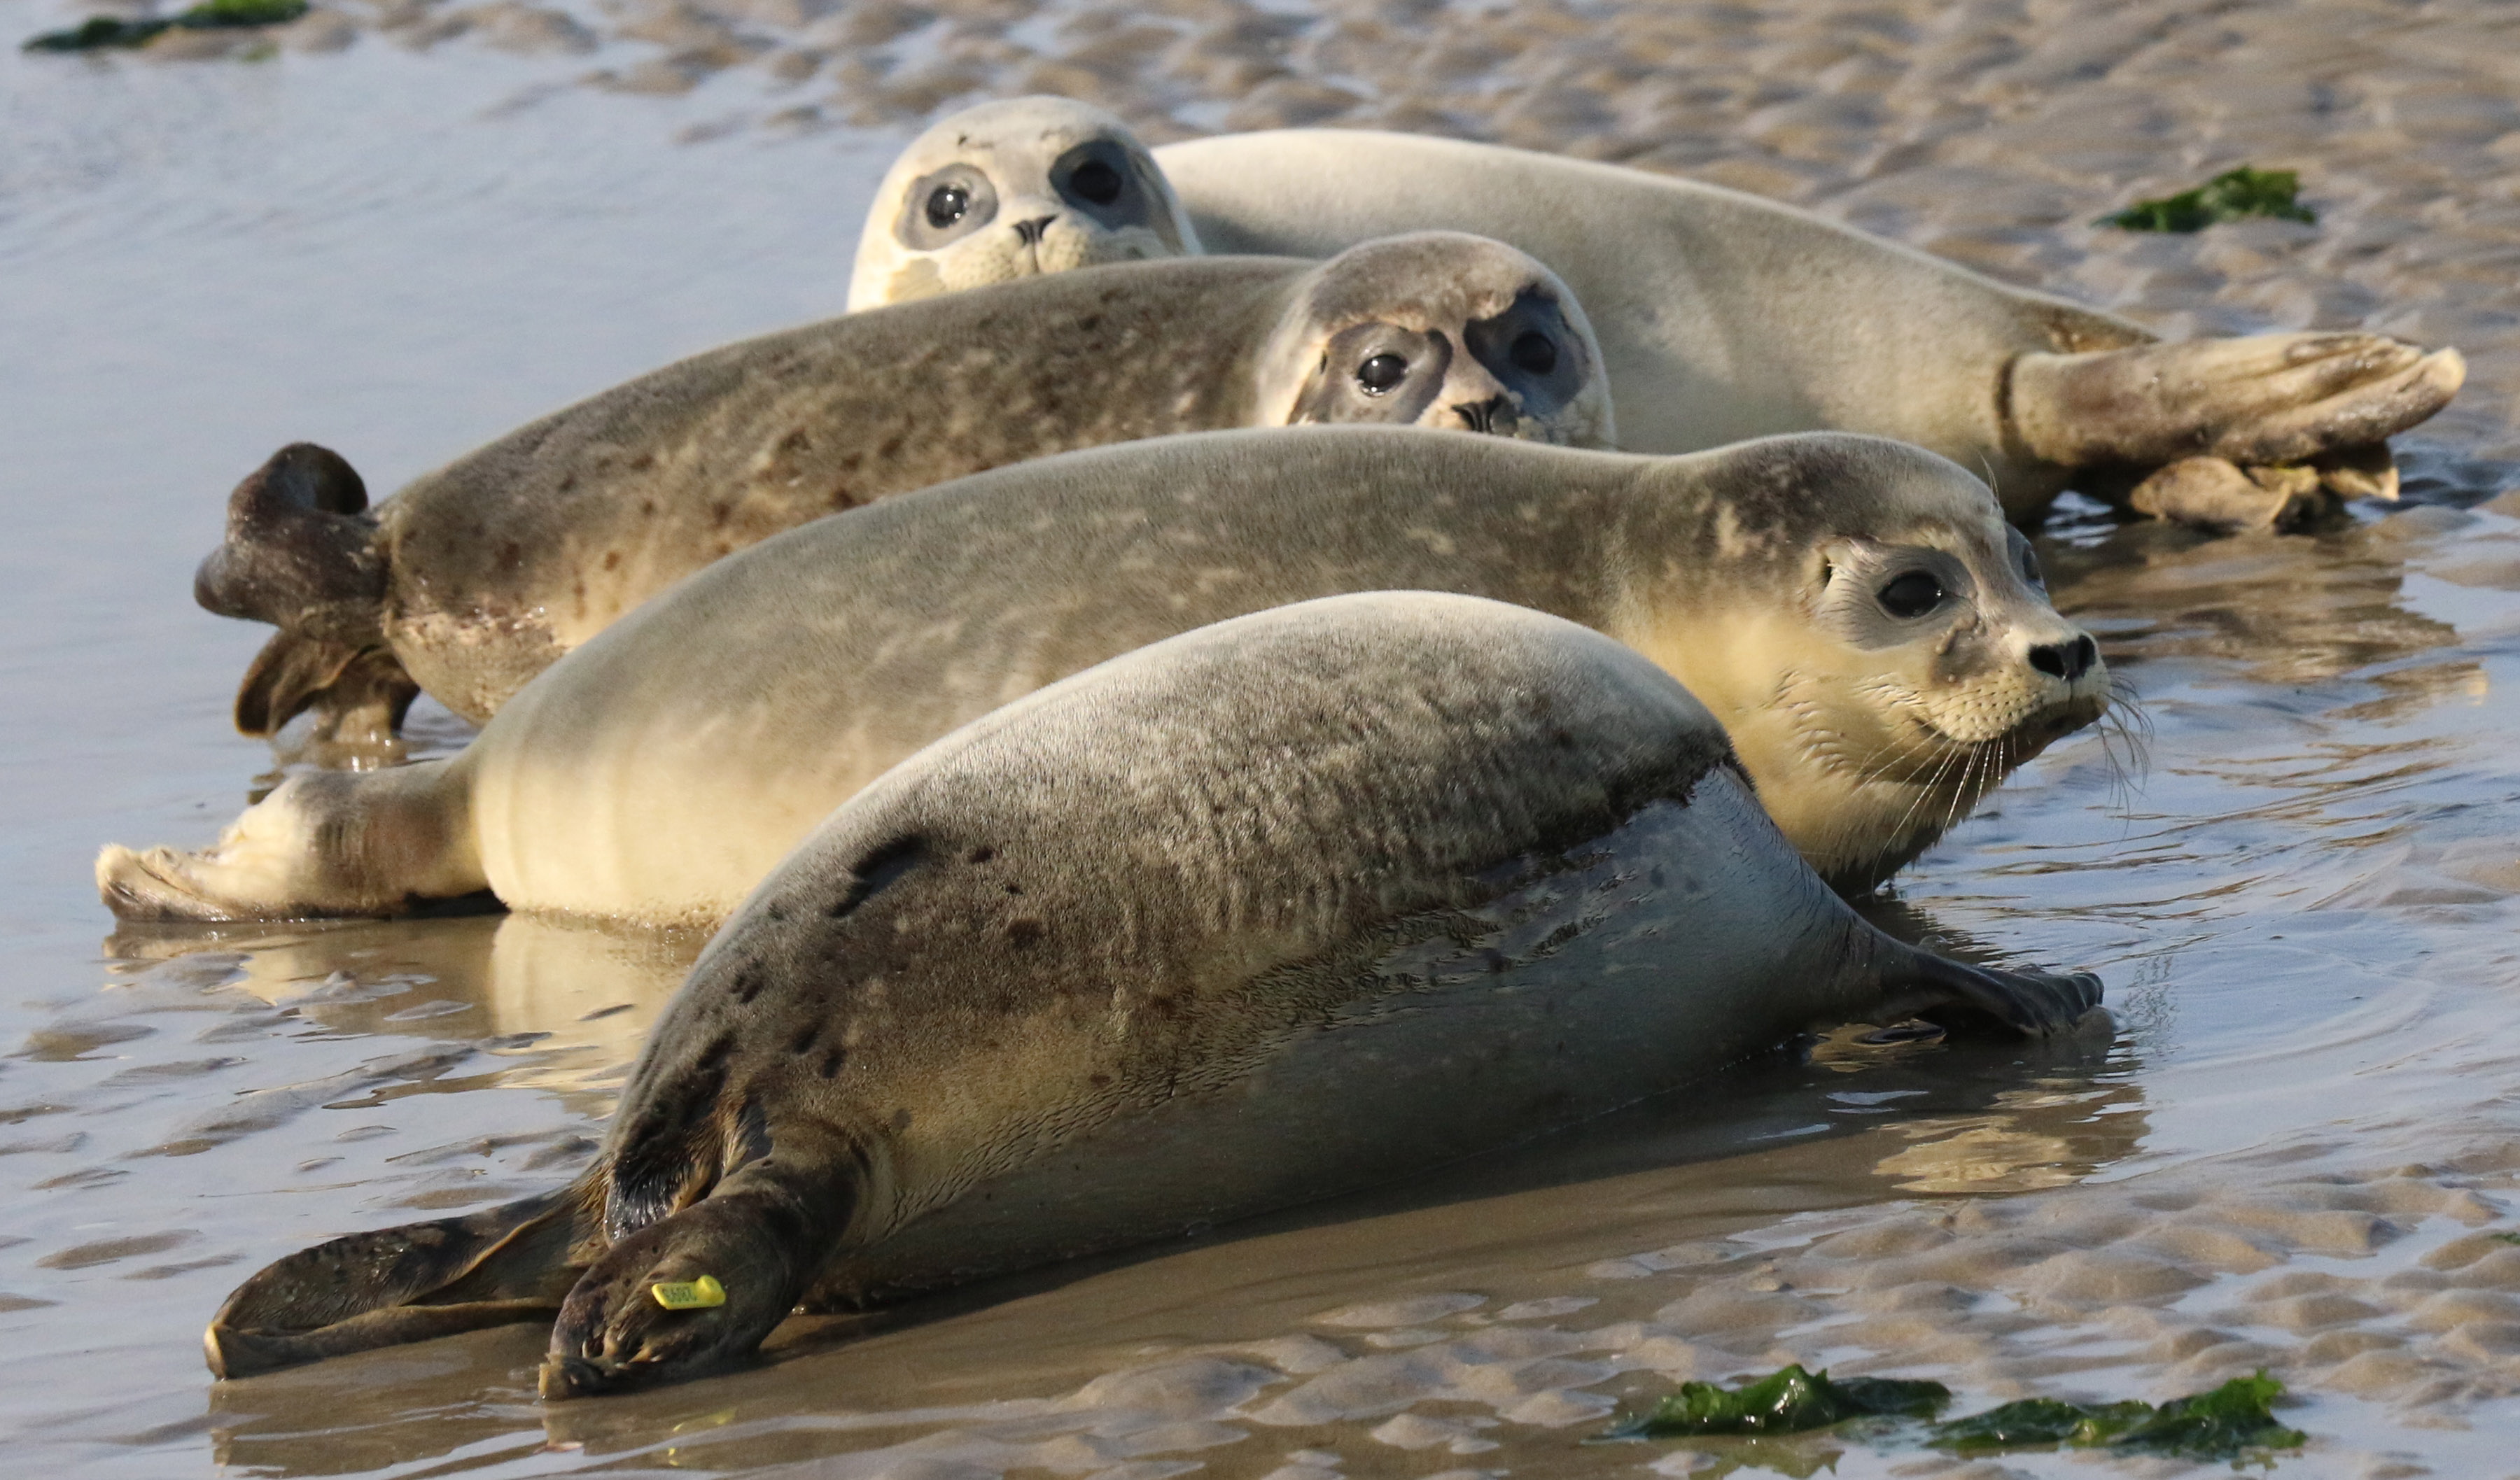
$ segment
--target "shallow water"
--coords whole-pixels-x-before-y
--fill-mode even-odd
[[[2518,1223],[2520,1037],[2512,1029],[2520,519],[2491,501],[2520,478],[2520,35],[2493,6],[1243,7],[1221,0],[1140,10],[1065,7],[1029,20],[986,4],[651,6],[583,10],[583,36],[513,7],[354,7],[259,62],[0,58],[0,480],[19,529],[0,556],[9,698],[0,712],[0,1409],[14,1471],[116,1474],[754,1473],[1396,1476],[1832,1466],[1836,1475],[1980,1473],[1897,1437],[1578,1448],[1616,1402],[1793,1360],[1945,1379],[1971,1405],[2031,1393],[2163,1398],[2264,1364],[2302,1393],[2300,1474],[2502,1474],[2520,1422],[2520,1252],[2484,1235]],[[230,1385],[206,1380],[197,1333],[230,1286],[264,1261],[330,1233],[499,1201],[565,1180],[593,1147],[621,1063],[696,946],[487,917],[274,931],[111,930],[87,877],[99,842],[203,841],[273,761],[224,723],[256,632],[190,605],[189,569],[215,538],[226,486],[286,439],[326,440],[383,489],[548,406],[720,339],[838,309],[864,198],[900,138],[957,78],[1096,90],[1154,133],[1322,119],[1412,123],[1684,169],[1780,196],[2176,331],[2366,325],[2469,350],[2470,389],[2404,449],[2418,502],[2319,535],[2221,540],[2064,514],[2043,548],[2060,605],[2093,625],[2153,722],[2147,769],[2127,777],[2090,735],[2056,747],[1903,878],[1894,913],[2007,957],[2100,969],[2122,1027],[2114,1044],[1885,1051],[1839,1040],[1587,1130],[1409,1187],[869,1318],[791,1323],[763,1369],[659,1393],[544,1411],[530,1400],[534,1332],[486,1332]],[[2302,167],[2319,227],[2257,224],[2169,240],[2093,232],[2091,215],[2240,160]],[[2168,1462],[2027,1457],[2019,1473],[2175,1470]],[[7,37],[61,23],[67,8],[0,0]]]

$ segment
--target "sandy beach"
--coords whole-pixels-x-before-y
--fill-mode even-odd
[[[2281,1416],[2314,1438],[2278,1471],[2366,1478],[2520,1474],[2520,1032],[2515,1032],[2520,599],[2520,15],[2472,4],[1152,5],[633,1],[562,8],[341,0],[269,35],[192,33],[130,56],[0,58],[0,356],[7,695],[0,716],[0,1422],[29,1472],[88,1475],[650,1475],[1262,1477],[2177,1474],[2182,1462],[2051,1455],[1961,1461],[1896,1432],[1592,1446],[1578,1442],[1681,1381],[1806,1366],[1944,1380],[1968,1410],[2021,1395],[2161,1400],[2265,1367],[2300,1398]],[[759,1369],[656,1393],[546,1410],[531,1399],[540,1334],[519,1326],[217,1385],[200,1366],[200,1327],[239,1278],[318,1236],[509,1199],[565,1181],[594,1149],[624,1062],[698,944],[492,917],[291,929],[113,929],[88,879],[103,841],[203,843],[276,763],[225,716],[259,631],[199,612],[189,587],[233,481],[289,439],[338,447],[382,490],[538,413],[686,352],[840,309],[859,220],[890,154],[938,111],[1031,89],[1111,106],[1153,140],[1299,122],[1421,129],[1634,163],[1759,192],[2176,335],[2362,327],[2465,351],[2471,378],[2452,408],[2399,444],[2408,496],[2320,534],[2212,539],[2066,503],[2040,537],[2057,605],[2097,633],[2152,727],[2142,767],[2081,735],[2028,768],[1876,906],[1897,927],[2008,960],[2086,965],[2108,981],[2116,1038],[2051,1046],[1867,1047],[1848,1035],[1509,1154],[1357,1198],[870,1316],[790,1322]],[[2174,238],[2095,228],[2099,214],[2241,163],[2298,170],[2317,224],[2258,221]],[[0,28],[20,39],[88,13],[51,0],[0,0]],[[461,745],[463,727],[424,708],[412,754]]]

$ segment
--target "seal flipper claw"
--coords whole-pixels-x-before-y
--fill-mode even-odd
[[[205,1331],[205,1357],[214,1375],[240,1377],[338,1355],[499,1324],[546,1319],[555,1313],[599,1233],[583,1184],[469,1215],[348,1235],[290,1255],[251,1277],[229,1297]]]

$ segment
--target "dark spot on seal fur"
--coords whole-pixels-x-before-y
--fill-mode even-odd
[[[993,846],[983,845],[971,850],[967,857],[970,864],[979,865],[991,862],[996,856],[996,851]]]
[[[1046,925],[1041,919],[1030,918],[1019,918],[1009,921],[1006,926],[1006,932],[1011,943],[1017,949],[1029,948],[1041,940],[1046,933]]]
[[[832,1047],[825,1050],[818,1070],[820,1077],[827,1079],[835,1078],[846,1059],[845,1050],[837,1047]]]
[[[617,549],[607,553],[602,563],[604,569],[608,570],[617,569],[621,561],[621,554]]]
[[[792,1035],[788,1047],[789,1054],[802,1055],[811,1050],[819,1040],[821,1029],[819,1021],[805,1025]]]
[[[739,1005],[747,1005],[755,999],[766,984],[767,978],[760,961],[753,959],[739,968],[729,985],[729,993]]]
[[[851,883],[826,912],[830,918],[838,919],[849,914],[870,898],[898,879],[922,859],[927,845],[924,837],[909,835],[889,840],[876,847],[850,868]]]
[[[895,1131],[906,1131],[913,1123],[913,1114],[907,1107],[896,1109],[891,1118],[891,1126]]]

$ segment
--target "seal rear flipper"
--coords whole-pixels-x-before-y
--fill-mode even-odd
[[[343,1354],[494,1325],[550,1318],[594,1252],[601,1234],[588,1184],[582,1183],[482,1212],[337,1238],[286,1257],[251,1277],[229,1297],[205,1331],[205,1356],[213,1374],[230,1379]]]
[[[218,921],[374,917],[403,914],[415,900],[456,898],[489,888],[471,827],[469,775],[456,761],[427,761],[362,773],[322,772],[293,776],[225,830],[213,846],[194,853],[159,846],[143,852],[109,844],[98,856],[96,875],[102,900],[122,919]]]
[[[2427,352],[2384,336],[2357,333],[2298,333],[2152,344],[2076,354],[2032,353],[2018,358],[2007,373],[2006,407],[2013,431],[2034,456],[2062,467],[2149,469],[2202,453],[2246,466],[2300,463],[2378,442],[2429,418],[2449,402],[2464,380],[2464,361],[2455,349]]]
[[[355,647],[284,630],[276,634],[257,654],[240,687],[235,705],[235,724],[241,734],[267,738],[309,707],[319,710],[319,740],[369,746],[391,740],[420,691],[390,650],[381,646]]]
[[[317,444],[299,443],[285,447],[237,486],[230,498],[224,542],[198,567],[195,598],[202,607],[220,615],[263,621],[303,636],[357,648],[382,644],[381,607],[386,585],[385,561],[375,547],[378,525],[368,515],[365,485],[344,459]]]

